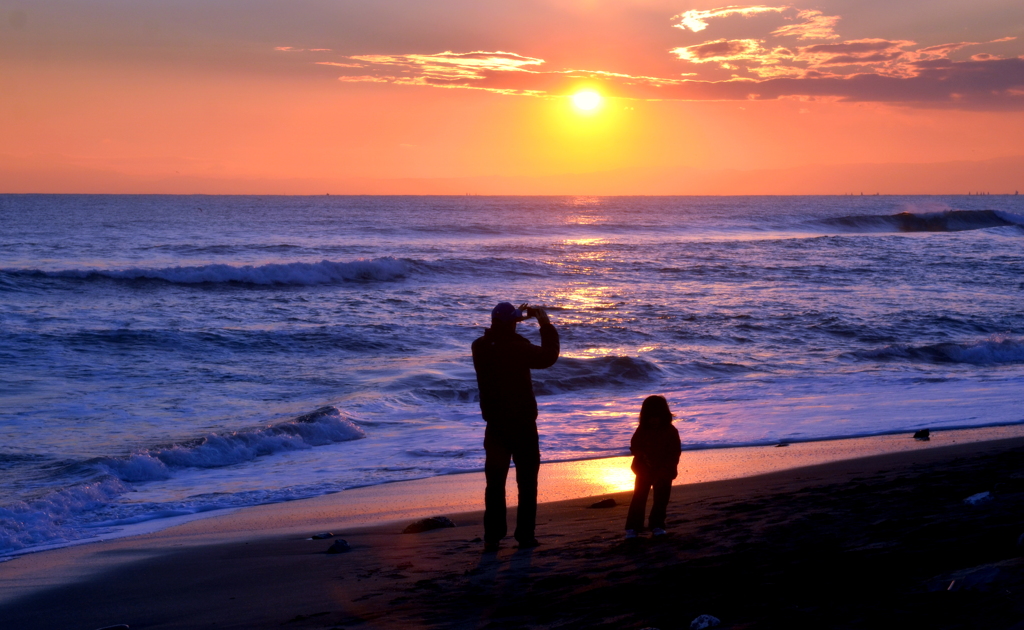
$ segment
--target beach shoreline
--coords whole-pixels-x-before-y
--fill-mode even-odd
[[[213,510],[162,518],[154,518],[133,524],[112,526],[95,536],[19,550],[0,557],[0,565],[21,556],[133,537],[151,535],[197,521],[228,518],[242,510],[272,511],[280,521],[288,521],[289,506],[319,503],[336,512],[348,511],[337,525],[346,527],[371,525],[422,517],[435,510],[454,509],[467,512],[482,506],[483,469],[413,479],[383,482],[296,500]],[[956,444],[1004,439],[1024,435],[1024,423],[932,430],[930,440],[909,440],[907,432],[798,441],[787,441],[765,445],[748,445],[683,449],[674,486],[752,476],[835,461]],[[632,490],[633,474],[629,469],[631,455],[543,462],[537,501],[546,503]],[[515,483],[510,478],[506,495],[508,506],[516,506]],[[239,528],[238,533],[244,537],[246,528]],[[222,533],[226,528],[214,528]]]
[[[308,609],[322,596],[328,609],[340,607],[351,581],[340,591],[322,591],[333,581],[316,582],[317,571],[334,571],[325,561],[350,567],[353,577],[366,560],[419,565],[426,581],[437,572],[449,574],[449,556],[467,564],[466,572],[482,562],[480,552],[482,483],[468,474],[374,487],[379,503],[374,518],[360,520],[353,514],[359,502],[338,503],[344,493],[300,501],[249,508],[147,534],[21,556],[0,565],[0,609],[9,620],[53,618],[52,627],[66,627],[69,619],[81,619],[83,628],[128,623],[133,627],[197,627],[216,617],[218,627],[275,627],[293,617],[319,612]],[[872,476],[898,479],[930,468],[940,472],[965,459],[983,459],[1024,447],[1024,436],[982,441],[944,440],[939,432],[931,441],[911,449],[829,461],[744,476],[676,485],[673,491],[669,528],[675,541],[700,535],[685,532],[679,514],[713,499],[720,503],[748,502],[769,494],[791,492],[795,487],[864,486],[851,480]],[[576,560],[563,558],[567,539],[580,557],[603,554],[619,545],[627,492],[612,490],[542,503],[537,534],[545,544],[535,555],[553,554],[550,572],[573,572]],[[251,601],[255,593],[270,588],[287,592],[296,611],[285,618],[283,594],[270,597],[277,607],[251,609],[210,601],[205,612],[188,604],[192,612],[184,616],[172,611],[183,605],[181,598],[207,600],[205,590],[197,589],[196,576],[219,583],[214,591],[226,601]],[[459,527],[416,535],[400,535],[402,522],[433,515],[449,515]],[[472,490],[476,502],[399,508],[398,504],[412,496],[426,498],[443,496],[442,487],[450,498]],[[351,542],[354,550],[337,558],[323,555],[331,540],[309,540],[311,534],[329,530]],[[117,589],[140,589],[149,594],[137,604],[147,611],[147,619],[126,619],[135,613]],[[374,577],[358,578],[361,588],[370,586],[385,594],[389,578]],[[587,510],[592,499],[614,497],[619,505],[611,510]],[[510,562],[524,554],[507,544],[494,561]],[[176,580],[181,582],[181,593],[164,592]],[[388,498],[382,497],[381,488],[402,491]],[[434,485],[434,496],[424,492],[423,485]],[[233,561],[244,548],[246,561]],[[426,623],[424,627],[449,627],[442,623]],[[902,435],[903,443],[915,443],[909,435]],[[86,618],[95,619],[95,626],[83,625]],[[268,582],[267,570],[280,577]],[[767,511],[787,510],[782,504]],[[361,500],[373,501],[374,492]],[[407,554],[405,561],[393,554]]]

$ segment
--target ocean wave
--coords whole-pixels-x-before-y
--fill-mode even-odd
[[[39,545],[66,542],[83,537],[83,532],[68,523],[77,515],[101,508],[129,490],[129,486],[120,480],[112,477],[108,477],[93,482],[80,484],[54,491],[32,500],[16,502],[0,507],[0,554]]]
[[[372,324],[358,323],[293,329],[268,330],[252,329],[182,330],[178,329],[104,328],[38,333],[34,331],[9,335],[8,341],[16,341],[19,348],[26,352],[37,352],[40,345],[47,344],[83,351],[93,350],[106,353],[123,349],[143,350],[208,352],[216,348],[249,353],[301,352],[308,356],[320,352],[352,351],[357,352],[398,351],[411,345],[415,340],[398,339],[386,328]]]
[[[156,509],[148,505],[119,506],[115,500],[132,489],[132,483],[171,478],[175,469],[220,467],[252,460],[259,456],[365,438],[365,433],[334,406],[326,406],[283,423],[256,430],[210,435],[186,443],[136,452],[124,457],[102,457],[63,466],[65,478],[76,479],[91,478],[27,499],[0,506],[0,555],[39,545],[59,544],[96,535],[97,529],[225,507],[311,496],[316,492],[306,492],[293,497],[285,490],[272,497],[227,498],[207,504],[200,502]],[[19,456],[5,454],[4,459],[18,461]]]
[[[878,350],[858,351],[849,354],[855,358],[879,361],[894,360],[905,360],[932,363],[958,363],[976,365],[993,365],[1017,363],[1024,363],[1024,340],[1008,338],[994,337],[982,341],[967,343],[942,343],[918,346],[904,345],[891,345]]]
[[[664,376],[663,370],[653,363],[642,358],[623,356],[606,356],[595,358],[576,358],[562,357],[550,368],[532,371],[532,382],[535,395],[543,396],[594,388],[627,386],[651,382]],[[479,401],[478,386],[475,378],[460,378],[428,373],[423,373],[395,380],[388,386],[388,390],[410,396],[419,401],[427,400],[448,403],[475,403]]]
[[[1024,226],[1024,216],[1006,212],[990,210],[951,210],[947,211],[919,213],[903,212],[893,215],[855,215],[824,219],[817,222],[832,228],[839,228],[846,232],[950,232],[1012,226]]]
[[[138,482],[170,478],[173,469],[192,468],[214,468],[250,461],[258,457],[279,452],[297,450],[364,438],[366,433],[334,407],[328,406],[287,422],[256,430],[209,435],[190,442],[136,452],[124,457],[105,457],[91,460],[91,464],[107,471],[123,481]]]
[[[11,276],[30,276],[65,279],[88,280],[119,280],[126,281],[155,280],[187,285],[227,283],[261,285],[284,285],[305,286],[351,282],[393,281],[403,279],[412,273],[417,264],[413,260],[385,257],[373,259],[338,262],[325,260],[314,263],[299,262],[236,266],[224,264],[155,268],[132,268],[113,270],[73,269],[54,271],[6,269],[0,271]]]
[[[638,357],[620,356],[607,356],[595,358],[577,358],[561,357],[553,367],[540,371],[533,371],[534,391],[539,395],[548,395],[584,389],[633,385],[655,381],[663,375],[662,369],[652,362]]]

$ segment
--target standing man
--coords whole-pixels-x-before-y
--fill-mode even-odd
[[[522,549],[539,545],[535,537],[537,486],[540,458],[537,425],[538,409],[532,386],[530,369],[546,369],[556,362],[560,350],[558,333],[543,308],[517,309],[509,302],[501,302],[492,311],[492,326],[472,344],[473,360],[478,382],[481,412],[486,424],[484,446],[486,454],[485,471],[486,482],[484,528],[485,552],[497,551],[500,541],[507,534],[505,487],[511,459],[515,463],[519,502],[514,536]],[[517,322],[536,316],[539,325],[542,343],[539,347],[516,333]]]

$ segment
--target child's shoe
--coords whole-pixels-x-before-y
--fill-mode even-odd
[[[667,534],[666,530],[662,528],[654,528],[652,531],[652,535],[655,537],[663,536]]]
[[[636,539],[638,536],[637,531],[633,529],[627,529],[625,533],[625,537],[627,540]]]

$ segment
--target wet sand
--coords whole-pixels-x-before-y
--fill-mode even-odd
[[[853,440],[683,455],[681,484],[673,489],[667,538],[623,541],[622,532],[629,492],[613,493],[632,479],[621,471],[628,458],[545,466],[542,499],[583,492],[597,496],[549,502],[539,508],[539,549],[518,551],[510,540],[496,555],[482,553],[479,475],[460,475],[360,489],[305,501],[252,508],[143,535],[22,556],[0,565],[0,615],[4,628],[98,628],[122,623],[134,628],[482,628],[556,627],[575,628],[686,628],[698,614],[712,614],[731,628],[856,627],[1010,628],[1024,619],[1024,565],[1018,539],[1024,532],[1024,437],[979,442],[970,440],[999,434],[938,432],[931,443],[917,443],[906,435],[875,438],[901,451],[820,464],[814,458],[842,459],[834,449],[871,450]],[[416,534],[400,533],[409,520],[434,514],[450,516],[458,527]],[[319,531],[333,531],[351,544],[351,552],[325,555],[332,541],[307,539]],[[591,510],[593,501],[611,496],[617,507]],[[969,506],[965,497],[990,491],[988,500]]]

